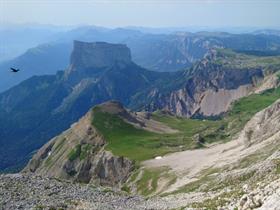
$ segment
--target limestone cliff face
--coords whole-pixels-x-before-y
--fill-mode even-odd
[[[263,83],[265,76],[262,68],[237,68],[228,66],[226,67],[215,62],[215,53],[211,53],[200,62],[196,64],[193,68],[187,71],[181,76],[184,80],[179,88],[163,92],[160,87],[156,87],[147,93],[150,103],[145,106],[147,110],[152,111],[159,109],[166,109],[180,116],[190,117],[195,116],[216,116],[228,111],[232,102],[240,98],[248,95],[252,93]],[[263,90],[265,90],[267,86],[263,86]]]
[[[258,143],[263,141],[269,138],[278,133],[279,133],[280,129],[280,100],[277,100],[277,101],[267,108],[257,113],[246,125],[241,133],[239,137],[239,141],[245,144],[246,147],[249,147],[250,145]]]
[[[71,63],[73,68],[82,69],[90,68],[94,67],[99,68],[111,66],[117,62],[131,63],[131,56],[129,48],[125,45],[121,44],[114,44],[102,42],[89,43],[77,41],[74,41],[74,49],[71,55],[70,62]]]
[[[61,178],[85,183],[92,182],[99,184],[113,186],[119,185],[125,181],[133,169],[133,162],[123,157],[114,156],[111,152],[105,150],[104,147],[107,141],[98,132],[92,124],[93,117],[92,111],[90,111],[76,123],[72,125],[70,129],[67,130],[60,135],[54,138],[42,147],[34,156],[24,170],[26,172],[31,172],[52,177]]]
[[[73,50],[71,54],[70,61],[70,65],[65,72],[65,76],[68,80],[72,80],[77,81],[82,78],[86,76],[92,76],[99,73],[101,71],[111,67],[117,64],[127,65],[132,63],[131,58],[131,54],[130,50],[126,45],[120,44],[114,44],[103,42],[98,42],[90,43],[78,41],[74,41],[74,45]]]

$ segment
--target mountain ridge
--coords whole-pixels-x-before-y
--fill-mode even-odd
[[[161,34],[146,34],[138,31],[125,29],[115,29],[113,30],[99,29],[95,27],[84,27],[66,32],[60,35],[50,43],[39,46],[30,50],[13,60],[1,63],[0,68],[1,74],[6,75],[6,79],[0,84],[0,91],[6,90],[16,84],[34,75],[54,74],[58,70],[65,69],[69,63],[69,58],[71,53],[73,40],[78,40],[86,42],[92,42],[101,41],[105,42],[126,44],[131,50],[132,60],[139,65],[151,70],[163,72],[164,71],[176,71],[191,67],[194,63],[198,61],[212,48],[220,47],[233,49],[242,52],[255,55],[279,55],[280,38],[278,36],[258,34],[237,34],[204,32],[194,33]],[[17,77],[9,75],[5,73],[10,66],[16,66],[24,70]]]
[[[96,129],[92,124],[94,117],[92,110],[91,110],[77,122],[71,125],[71,127],[60,135],[54,138],[42,147],[30,161],[28,165],[25,167],[24,172],[30,172],[47,176],[87,183],[91,182],[114,186],[121,185],[127,178],[134,167],[132,161],[122,157],[113,156],[111,152],[104,150],[106,142],[104,138]],[[120,108],[115,104],[111,103],[113,108]],[[125,111],[122,107],[120,111]],[[105,104],[99,107],[106,106]]]
[[[99,68],[92,68],[89,74],[82,69],[79,69],[80,76],[65,77],[65,72],[60,72],[55,75],[49,76],[36,76],[7,91],[0,96],[1,112],[0,120],[3,124],[0,141],[10,148],[2,150],[3,154],[8,154],[17,147],[18,152],[23,149],[30,154],[37,147],[53,136],[64,130],[88,111],[93,105],[98,104],[111,99],[120,99],[124,104],[128,103],[129,98],[138,91],[146,87],[159,76],[158,74],[144,69],[131,62],[127,63],[119,62],[111,62],[110,66]],[[15,139],[21,139],[20,141],[25,143],[24,149],[17,144],[7,144],[10,141],[15,143]],[[10,127],[17,127],[18,131],[15,134]],[[6,166],[5,156],[3,156],[2,165]],[[113,45],[107,44],[113,48],[120,45]],[[38,139],[35,141],[29,141],[29,139]],[[125,48],[127,54],[129,58],[128,50]],[[30,107],[30,101],[34,102]],[[90,56],[88,59],[95,59]],[[9,122],[6,121],[8,115]],[[12,158],[17,159],[17,155]],[[68,70],[71,69],[71,64]],[[17,90],[20,89],[20,94]]]
[[[209,52],[201,61],[196,63],[192,68],[181,73],[177,80],[171,81],[168,85],[164,86],[160,83],[143,92],[136,97],[130,106],[137,109],[139,106],[148,111],[154,111],[158,109],[166,109],[180,116],[191,117],[197,115],[197,116],[214,117],[223,113],[229,109],[231,103],[235,100],[253,93],[263,82],[265,77],[275,74],[279,69],[279,57],[275,57],[275,63],[270,65],[271,57],[263,57],[263,62],[258,62],[258,59],[262,60],[261,57],[250,56],[225,49],[216,49]],[[248,62],[247,65],[240,65],[239,62],[244,63]],[[170,84],[174,84],[174,88],[170,88]],[[237,61],[234,64],[233,60]],[[222,100],[223,103],[219,105]],[[214,106],[207,106],[211,104]],[[146,101],[143,103],[140,101]]]
[[[270,206],[277,206],[279,202],[278,199],[279,174],[278,170],[280,153],[274,145],[278,145],[279,133],[279,110],[280,98],[269,106],[253,115],[238,135],[228,142],[221,142],[202,149],[188,150],[171,154],[157,159],[152,159],[142,162],[141,168],[134,168],[129,174],[128,179],[123,182],[122,189],[127,191],[132,188],[136,188],[136,192],[149,196],[147,201],[156,202],[158,208],[180,208],[184,206],[189,206],[193,208],[218,208],[218,206],[225,208],[236,208],[240,209],[255,208],[267,209]],[[106,113],[120,116],[124,116],[128,113],[119,102],[107,102],[93,108]],[[58,170],[51,170],[35,172],[35,176],[56,172]],[[51,158],[54,154],[45,146],[40,150],[45,150]],[[31,165],[34,160],[38,157],[39,151],[34,157],[27,168]],[[93,153],[92,157],[98,157],[98,153]],[[42,169],[47,169],[46,165],[41,164]],[[56,138],[62,138],[68,131]],[[72,125],[72,129],[80,123]],[[93,115],[93,122],[95,118],[96,111]],[[83,129],[90,127],[83,125]],[[34,177],[32,173],[27,176]],[[48,161],[44,156],[45,163]],[[55,161],[56,164],[62,161]],[[155,183],[150,186],[150,182]],[[173,178],[178,176],[181,178]],[[89,138],[81,139],[88,140]],[[76,141],[79,139],[75,137]]]
[[[192,69],[173,73],[163,73],[150,71],[142,68],[132,62],[114,62],[113,66],[98,68],[81,69],[77,71],[79,76],[67,77],[63,71],[51,76],[36,76],[11,89],[0,95],[0,121],[3,126],[0,130],[0,140],[5,146],[1,148],[2,169],[6,168],[10,163],[18,162],[22,166],[27,160],[35,149],[43,145],[46,141],[65,130],[82,116],[93,106],[109,100],[118,100],[126,107],[138,111],[154,111],[158,109],[163,109],[183,117],[201,117],[212,117],[226,112],[234,100],[252,93],[254,88],[260,87],[267,76],[273,76],[277,79],[277,57],[256,57],[225,50],[220,50],[220,54],[215,50],[217,58],[209,56],[196,64]],[[222,95],[224,103],[228,105],[215,108],[207,106],[208,100],[212,95]],[[245,66],[232,62],[233,58],[241,61],[248,60]],[[19,154],[25,154],[9,157],[10,153]],[[229,89],[234,87],[237,92],[222,89]],[[245,77],[233,86],[241,76]],[[263,90],[272,86],[263,85]],[[18,129],[17,133],[13,132],[14,126]],[[72,69],[70,64],[66,72]],[[88,59],[95,59],[89,54]],[[92,49],[89,44],[86,48]],[[243,86],[249,84],[249,88]],[[275,82],[275,87],[279,83]],[[20,146],[24,142],[24,147]],[[112,47],[116,46],[108,44]]]

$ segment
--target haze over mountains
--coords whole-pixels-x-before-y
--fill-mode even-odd
[[[83,27],[64,32],[48,33],[45,36],[49,38],[38,46],[28,50],[21,55],[11,60],[0,63],[0,74],[6,77],[0,84],[0,92],[5,90],[34,75],[54,74],[56,71],[65,69],[69,63],[69,59],[72,49],[72,44],[73,40],[77,40],[89,42],[98,41],[103,41],[111,43],[125,43],[131,50],[132,60],[139,65],[151,70],[158,71],[176,71],[189,67],[204,56],[208,50],[214,47],[223,47],[243,51],[260,51],[260,53],[265,53],[275,55],[279,54],[280,39],[277,35],[277,30],[273,31],[265,30],[261,31],[257,31],[253,34],[234,34],[215,32],[184,33],[184,32],[168,34],[148,34],[135,30],[118,28],[116,29],[108,29],[100,27]],[[20,67],[23,71],[15,77],[14,75],[7,74],[7,69],[12,66]],[[34,44],[27,42],[23,42],[31,46]],[[15,37],[21,37],[20,33]],[[40,38],[44,41],[44,36]]]
[[[53,38],[58,36],[58,34],[68,30],[68,27],[59,27],[48,25],[39,25],[41,24],[33,25],[15,25],[11,24],[7,25],[3,25],[1,22],[0,29],[0,62],[12,59],[22,54],[29,49],[43,43],[50,42]]]

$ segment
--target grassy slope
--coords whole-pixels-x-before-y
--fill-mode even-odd
[[[172,152],[188,149],[193,149],[200,146],[193,140],[193,136],[199,132],[204,139],[206,143],[211,143],[217,141],[225,141],[229,140],[242,129],[245,124],[254,114],[268,106],[278,99],[280,96],[280,88],[273,90],[269,90],[261,94],[255,94],[241,99],[234,103],[230,112],[225,115],[222,119],[214,121],[215,120],[207,120],[187,119],[164,115],[158,113],[154,113],[153,118],[166,124],[173,128],[174,128],[180,131],[174,134],[158,134],[135,128],[131,125],[123,121],[119,116],[101,112],[97,106],[93,111],[94,115],[93,124],[104,136],[108,142],[107,149],[112,151],[115,155],[124,156],[137,161],[141,161],[152,158],[156,156]]]
[[[193,138],[194,135],[199,133],[204,139],[206,143],[211,143],[217,141],[225,141],[231,139],[234,135],[238,133],[248,120],[257,112],[268,106],[280,97],[280,89],[267,91],[262,94],[249,96],[242,99],[233,104],[231,111],[225,115],[221,120],[201,120],[180,118],[168,115],[164,115],[159,112],[153,114],[153,118],[158,121],[162,122],[180,131],[178,133],[172,134],[157,134],[134,128],[133,126],[126,123],[116,115],[111,115],[107,113],[103,113],[97,108],[94,109],[94,117],[93,124],[104,136],[108,142],[107,149],[112,151],[115,155],[125,156],[136,161],[140,161],[148,159],[171,152],[201,147],[202,145],[196,142]],[[259,56],[255,56],[238,53],[228,49],[217,49],[217,57],[212,62],[223,65],[224,68],[233,68],[237,69],[250,68],[262,68],[273,71],[280,68],[280,56],[269,56],[263,57]]]
[[[280,66],[280,56],[258,56],[250,55],[242,53],[238,53],[230,49],[217,49],[217,59],[213,62],[215,63],[223,65],[224,68],[237,68],[235,69],[241,68],[239,69],[246,68],[263,68],[266,70],[279,70]]]
[[[230,134],[234,134],[236,133],[242,128],[243,128],[247,121],[255,114],[263,109],[267,107],[280,98],[280,88],[276,88],[278,89],[274,89],[268,90],[261,94],[254,94],[239,100],[234,103],[230,112],[225,116],[223,120],[222,120],[225,125],[227,129],[226,129],[229,133],[229,129],[231,130]]]
[[[139,129],[137,129],[131,125],[125,122],[119,117],[116,115],[114,115],[100,111],[98,107],[95,107],[93,111],[94,113],[93,125],[103,134],[108,143],[106,149],[110,150],[116,155],[128,157],[133,160],[144,160],[151,157],[157,153],[161,153],[165,150],[161,147],[159,139],[160,135],[149,132]]]
[[[279,88],[266,91],[261,94],[254,94],[243,98],[233,103],[231,110],[227,113],[219,120],[213,121],[209,120],[205,120],[183,119],[174,119],[174,117],[168,117],[156,116],[155,120],[156,119],[169,125],[169,126],[183,131],[186,136],[190,137],[196,133],[200,133],[204,139],[206,143],[211,143],[217,141],[225,141],[229,140],[240,131],[252,116],[263,109],[270,105],[277,100],[280,96],[280,88]]]

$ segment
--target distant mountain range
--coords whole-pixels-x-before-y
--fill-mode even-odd
[[[218,32],[205,32],[189,33],[181,32],[170,34],[146,34],[136,30],[119,28],[117,29],[109,29],[98,27],[91,27],[82,27],[68,31],[58,33],[52,36],[49,42],[28,50],[20,56],[12,60],[0,63],[0,74],[2,79],[0,85],[0,92],[5,90],[34,75],[43,75],[56,73],[56,71],[65,69],[69,62],[69,57],[72,50],[72,41],[77,40],[89,42],[98,41],[103,41],[113,43],[120,43],[125,44],[131,49],[132,59],[136,64],[148,69],[161,72],[170,71],[178,71],[189,67],[198,60],[202,59],[209,50],[214,47],[229,48],[250,54],[263,55],[276,55],[280,54],[280,36],[277,36],[277,31],[260,31],[253,34],[233,34]],[[16,67],[23,70],[17,75],[12,75],[7,72],[10,67]]]
[[[47,25],[11,25],[13,24],[5,25],[0,24],[0,29],[0,62],[12,59],[23,54],[27,50],[40,44],[45,43],[52,41],[54,37],[57,37],[61,33],[66,31],[69,29],[66,27],[59,27]]]
[[[88,43],[75,41],[69,67],[64,71],[59,71],[56,75],[42,76],[34,76],[0,95],[0,141],[1,145],[0,152],[0,170],[22,167],[30,157],[33,151],[40,147],[49,139],[66,129],[81,117],[93,106],[109,100],[117,100],[121,102],[127,107],[137,110],[155,111],[159,109],[164,109],[174,114],[185,117],[215,117],[227,111],[231,103],[237,99],[255,92],[271,88],[276,84],[278,78],[275,72],[279,69],[279,57],[264,57],[241,54],[231,50],[221,49],[211,50],[206,57],[189,69],[171,73],[149,71],[135,64],[131,59],[131,54],[129,48],[121,44],[109,44],[104,42]],[[270,78],[269,83],[265,84],[266,78]]]

